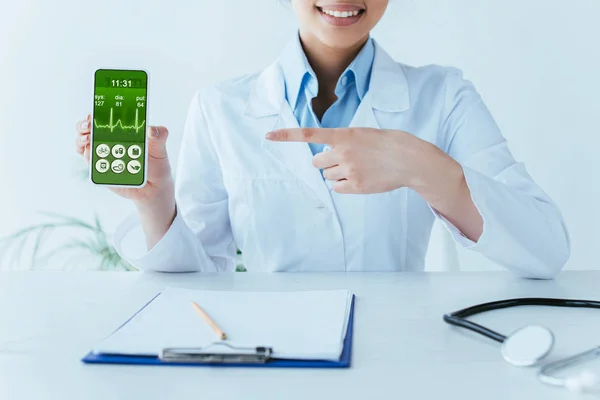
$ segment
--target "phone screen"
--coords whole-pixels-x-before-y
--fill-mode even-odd
[[[92,124],[92,141],[90,147],[91,180],[96,184],[103,185],[128,186],[143,186],[146,181],[146,145],[147,91],[148,78],[146,71],[130,70],[116,70],[100,69],[95,72],[94,87],[94,102]]]

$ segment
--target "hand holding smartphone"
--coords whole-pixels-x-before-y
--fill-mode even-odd
[[[124,70],[100,69],[95,72],[94,81],[94,103],[91,121],[90,162],[90,179],[94,184],[106,186],[127,187],[143,187],[147,181],[148,148],[147,135],[148,83],[148,74],[142,70]]]
[[[94,111],[76,125],[75,149],[90,166],[90,180],[97,185],[108,186],[111,191],[135,204],[146,238],[148,249],[152,248],[167,232],[176,214],[176,204],[174,192],[174,184],[166,144],[169,133],[165,126],[148,126],[147,119],[148,97],[148,74],[140,70],[115,70],[100,69],[94,75]]]

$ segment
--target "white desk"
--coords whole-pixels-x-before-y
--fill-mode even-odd
[[[180,274],[24,272],[0,273],[0,399],[43,399],[47,400],[84,399],[362,399],[535,399],[572,399],[573,395],[564,390],[545,386],[536,379],[535,370],[514,367],[503,361],[497,343],[458,330],[444,324],[442,314],[476,303],[511,297],[536,296],[600,299],[600,272],[566,272],[553,281],[521,280],[503,273],[362,274],[289,274],[263,275],[244,273],[220,274]],[[97,341],[117,327],[166,285],[203,289],[236,290],[287,290],[348,288],[356,293],[353,364],[350,369],[328,370],[185,367],[158,367],[86,365],[79,360]],[[504,333],[527,323],[545,323],[554,330],[558,339],[553,358],[599,345],[600,310],[573,310],[528,307],[491,313],[475,318]]]

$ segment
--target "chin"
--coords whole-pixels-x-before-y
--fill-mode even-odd
[[[328,47],[336,49],[345,49],[354,47],[357,43],[361,42],[364,38],[368,36],[368,31],[367,33],[359,32],[331,32],[329,28],[326,31],[320,32],[317,36],[319,40]]]

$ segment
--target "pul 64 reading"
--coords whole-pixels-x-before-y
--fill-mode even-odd
[[[100,69],[95,72],[93,119],[91,125],[92,133],[90,166],[92,180],[95,184],[117,186],[130,186],[139,187],[144,185],[146,181],[146,148],[147,90],[148,80],[146,71],[134,70],[116,70]]]

